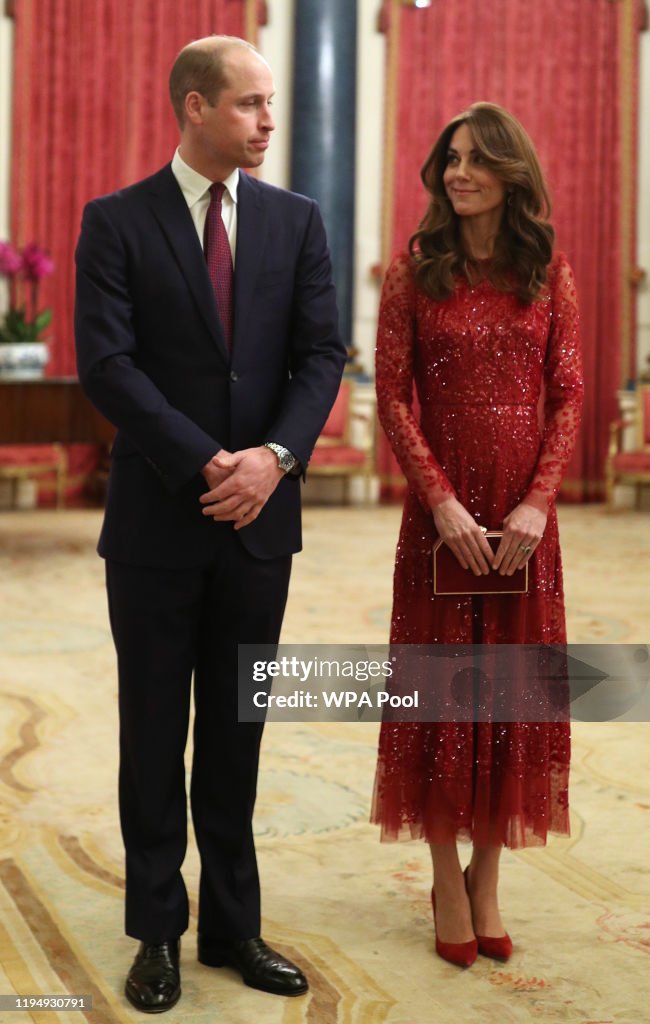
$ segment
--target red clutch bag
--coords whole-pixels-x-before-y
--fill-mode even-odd
[[[438,539],[433,548],[433,588],[436,595],[522,594],[528,592],[528,562],[523,568],[516,570],[512,576],[502,575],[492,569],[488,575],[476,576],[471,569],[464,570],[451,550],[442,540]],[[492,549],[496,553],[503,531],[492,531],[484,534]]]

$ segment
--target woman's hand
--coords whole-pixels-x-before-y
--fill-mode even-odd
[[[483,531],[466,509],[454,496],[443,501],[432,509],[433,519],[440,538],[451,549],[461,566],[465,569],[470,568],[477,576],[489,573],[493,557],[493,553]]]
[[[503,535],[492,566],[503,575],[511,575],[526,564],[543,537],[548,515],[530,504],[520,503],[503,521]]]

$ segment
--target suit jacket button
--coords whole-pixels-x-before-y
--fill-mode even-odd
[[[237,372],[233,370],[233,371],[230,372],[230,379],[232,382],[236,382],[238,380],[238,376]]]

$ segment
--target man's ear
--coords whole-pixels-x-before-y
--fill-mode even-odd
[[[186,95],[184,103],[185,121],[198,126],[204,122],[203,111],[203,107],[206,99],[197,91],[191,91]]]

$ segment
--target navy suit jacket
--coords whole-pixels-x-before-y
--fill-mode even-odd
[[[233,527],[202,516],[199,495],[208,489],[199,471],[221,447],[234,451],[273,440],[289,448],[305,468],[336,395],[346,354],[339,336],[330,261],[320,213],[315,201],[269,185],[239,172],[232,351],[226,349],[202,248],[182,191],[168,165],[153,176],[86,205],[76,254],[77,272],[75,327],[80,382],[92,402],[118,429],[113,449],[105,518],[99,546],[101,556],[132,564],[175,568],[208,564],[214,555],[219,530]],[[256,521],[237,533],[243,545],[257,558],[270,558],[298,551],[301,545],[299,479],[283,478]]]

